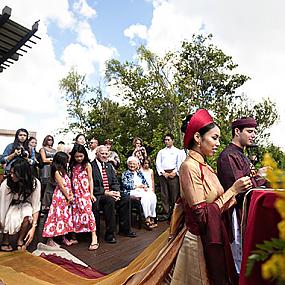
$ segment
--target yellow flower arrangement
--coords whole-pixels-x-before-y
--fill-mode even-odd
[[[270,241],[266,241],[262,244],[256,246],[258,249],[252,252],[251,256],[249,256],[247,270],[247,274],[249,274],[253,266],[256,261],[265,261],[262,265],[262,277],[265,279],[269,279],[276,280],[278,285],[285,284],[285,191],[278,191],[277,193],[278,197],[275,203],[275,206],[280,215],[282,220],[278,224],[279,235],[279,239],[273,239]],[[264,166],[267,166],[268,168],[266,175],[267,180],[269,181],[272,188],[276,190],[279,189],[285,189],[285,173],[283,170],[279,169],[276,163],[269,154],[265,154],[263,162]]]

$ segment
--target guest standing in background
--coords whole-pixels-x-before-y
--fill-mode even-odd
[[[80,144],[86,146],[86,139],[84,134],[78,134],[75,139],[75,144]]]
[[[5,174],[8,174],[10,169],[11,163],[16,160],[20,158],[24,158],[27,159],[29,158],[29,154],[28,139],[29,134],[27,130],[23,128],[16,130],[16,132],[14,142],[7,145],[2,155],[1,160],[1,164],[2,164],[5,171]]]
[[[53,136],[49,135],[47,135],[44,139],[42,144],[42,148],[40,150],[41,159],[44,165],[42,169],[40,169],[40,177],[42,190],[41,191],[42,207],[44,211],[48,210],[51,203],[51,200],[53,193],[54,188],[50,179],[51,177],[51,165],[56,152],[56,149],[53,148],[54,140]]]
[[[88,156],[91,163],[96,157],[96,149],[98,146],[98,140],[96,138],[92,138],[89,143]]]
[[[166,134],[163,139],[165,147],[158,152],[156,159],[156,167],[159,178],[161,194],[161,200],[163,208],[164,215],[161,219],[170,219],[174,205],[179,196],[179,188],[180,190],[179,181],[179,169],[181,164],[185,158],[186,154],[179,149],[174,146],[174,136],[171,134]]]
[[[111,163],[113,166],[116,171],[119,168],[120,164],[120,160],[118,154],[114,151],[112,150],[112,146],[113,142],[109,139],[106,139],[104,142],[104,144],[107,148],[109,152],[108,158],[107,161]]]
[[[30,137],[28,140],[28,144],[29,150],[30,155],[28,160],[30,165],[31,165],[33,175],[39,178],[39,169],[43,168],[43,166],[44,166],[42,162],[40,153],[36,151],[37,141],[38,140],[34,137]]]
[[[141,138],[137,137],[136,136],[133,140],[133,144],[134,148],[132,155],[133,156],[137,157],[139,160],[141,166],[143,162],[143,161],[147,156],[147,152],[145,147],[143,146],[143,142]]]

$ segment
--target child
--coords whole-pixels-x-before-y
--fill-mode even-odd
[[[70,162],[69,166],[71,173],[72,188],[74,193],[74,203],[72,207],[73,217],[74,233],[87,232],[91,232],[92,236],[92,240],[88,250],[96,250],[99,246],[97,239],[96,232],[95,233],[96,227],[95,218],[92,209],[92,202],[95,202],[96,200],[93,194],[93,186],[92,167],[89,161],[87,152],[84,146],[79,144],[75,144],[70,154]],[[74,234],[71,240],[72,243],[78,243]]]
[[[68,246],[72,244],[65,236],[67,234],[74,231],[73,230],[72,209],[71,205],[73,202],[74,198],[72,193],[70,180],[67,174],[68,155],[63,152],[57,152],[54,157],[51,167],[51,177],[56,183],[56,187],[53,194],[48,216],[45,222],[43,231],[42,236],[49,238],[47,242],[48,245],[52,246],[56,245],[55,244],[52,237],[58,236],[63,236],[62,243]]]
[[[141,169],[140,169],[144,176],[149,186],[148,191],[152,191],[155,193],[154,173],[151,168],[151,164],[150,159],[146,158],[145,158],[142,163],[142,165]],[[150,218],[150,227],[153,228],[157,227],[157,225],[156,221],[155,216]]]

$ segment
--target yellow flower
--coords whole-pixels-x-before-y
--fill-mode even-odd
[[[282,221],[278,223],[279,235],[280,239],[285,240],[285,220],[282,220]]]
[[[272,159],[270,154],[266,153],[264,156],[263,163],[264,165],[269,167],[273,169],[276,169],[277,167],[277,166],[276,162]]]
[[[283,219],[285,219],[285,199],[277,199],[275,203],[275,206],[282,218]]]
[[[262,265],[262,275],[264,279],[276,278],[281,277],[281,279],[285,280],[285,254],[284,252],[281,254],[276,254],[272,255],[270,259],[263,264]]]

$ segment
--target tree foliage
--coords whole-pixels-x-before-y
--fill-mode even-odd
[[[68,123],[68,128],[64,130],[66,132],[71,130],[76,131],[80,131],[87,134],[90,129],[90,123],[88,119],[90,107],[96,107],[102,96],[102,92],[100,87],[91,87],[87,84],[85,75],[81,75],[77,72],[75,68],[73,67],[65,78],[61,79],[59,83],[60,90],[64,92],[64,98],[67,104],[67,111],[69,120]],[[87,96],[89,93],[93,93],[92,98],[88,99]]]
[[[113,138],[116,149],[124,156],[130,153],[132,139],[136,136],[141,136],[153,159],[162,145],[162,138],[165,133],[172,132],[176,138],[176,145],[182,148],[182,136],[180,129],[182,118],[200,108],[205,108],[211,111],[222,132],[221,149],[231,141],[231,121],[239,117],[253,115],[259,123],[259,132],[260,142],[265,142],[268,137],[268,129],[278,118],[275,103],[268,98],[259,103],[251,102],[245,94],[237,93],[237,89],[247,81],[249,77],[235,72],[237,65],[233,61],[232,57],[227,55],[212,43],[212,36],[193,35],[192,41],[184,41],[178,50],[170,51],[163,56],[158,56],[143,46],[138,48],[136,60],[123,62],[113,59],[106,62],[106,81],[117,93],[112,95],[122,99],[120,104],[102,94],[101,88],[91,88],[86,84],[84,76],[78,75],[73,69],[66,78],[61,81],[61,88],[66,92],[65,96],[71,121],[69,126],[79,128],[89,136],[97,136],[101,141],[106,138]],[[95,92],[93,105],[85,98],[88,92]]]

